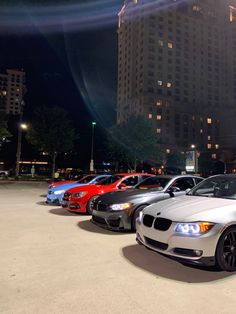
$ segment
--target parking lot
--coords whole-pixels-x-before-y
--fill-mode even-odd
[[[236,301],[235,293],[236,277],[234,273],[219,272],[212,270],[186,266],[150,251],[136,244],[135,235],[131,233],[120,233],[104,230],[92,224],[89,216],[71,214],[59,207],[44,205],[47,183],[0,182],[0,227],[1,247],[0,270],[0,313],[176,313],[235,313]]]

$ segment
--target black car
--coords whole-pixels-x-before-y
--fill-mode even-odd
[[[136,220],[140,212],[145,207],[156,202],[173,197],[180,196],[186,193],[186,190],[190,189],[203,180],[203,178],[191,175],[180,175],[176,176],[170,175],[166,175],[162,176],[156,176],[147,178],[132,189],[123,191],[110,192],[102,195],[95,200],[93,205],[92,222],[102,227],[114,230],[136,230]]]

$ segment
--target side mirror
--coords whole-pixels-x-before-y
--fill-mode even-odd
[[[173,192],[171,193],[176,192],[180,192],[180,188],[179,187],[171,186],[168,190],[168,192]]]
[[[118,188],[121,189],[122,189],[126,188],[126,184],[122,183],[120,184],[119,184]]]
[[[186,194],[189,192],[190,192],[191,188],[189,188],[185,190]]]

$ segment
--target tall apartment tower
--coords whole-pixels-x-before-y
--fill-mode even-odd
[[[26,89],[25,84],[25,73],[23,70],[9,69],[8,69],[6,74],[0,74],[0,112],[7,114],[11,114],[15,115],[20,113],[22,109],[23,102],[23,97]]]
[[[118,38],[118,77],[117,124],[122,123],[131,115],[142,115],[152,121],[157,133],[157,142],[167,149],[176,148],[184,150],[189,149],[191,144],[195,144],[200,151],[216,152],[231,145],[233,137],[236,144],[236,132],[232,128],[236,121],[236,0],[199,0],[189,1],[167,0],[163,1],[151,0],[127,0],[119,13]],[[226,124],[229,118],[230,123]]]

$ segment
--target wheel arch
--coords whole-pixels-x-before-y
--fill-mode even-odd
[[[139,204],[135,209],[132,214],[131,219],[131,229],[133,230],[135,229],[134,224],[135,223],[134,220],[135,216],[138,210],[139,211],[143,206],[143,209],[151,204],[149,203],[142,203],[144,204]]]
[[[95,194],[91,196],[90,197],[87,201],[86,208],[86,213],[89,214],[90,214],[90,208],[89,208],[91,204],[91,201],[94,201],[92,200],[97,198],[102,194]]]

